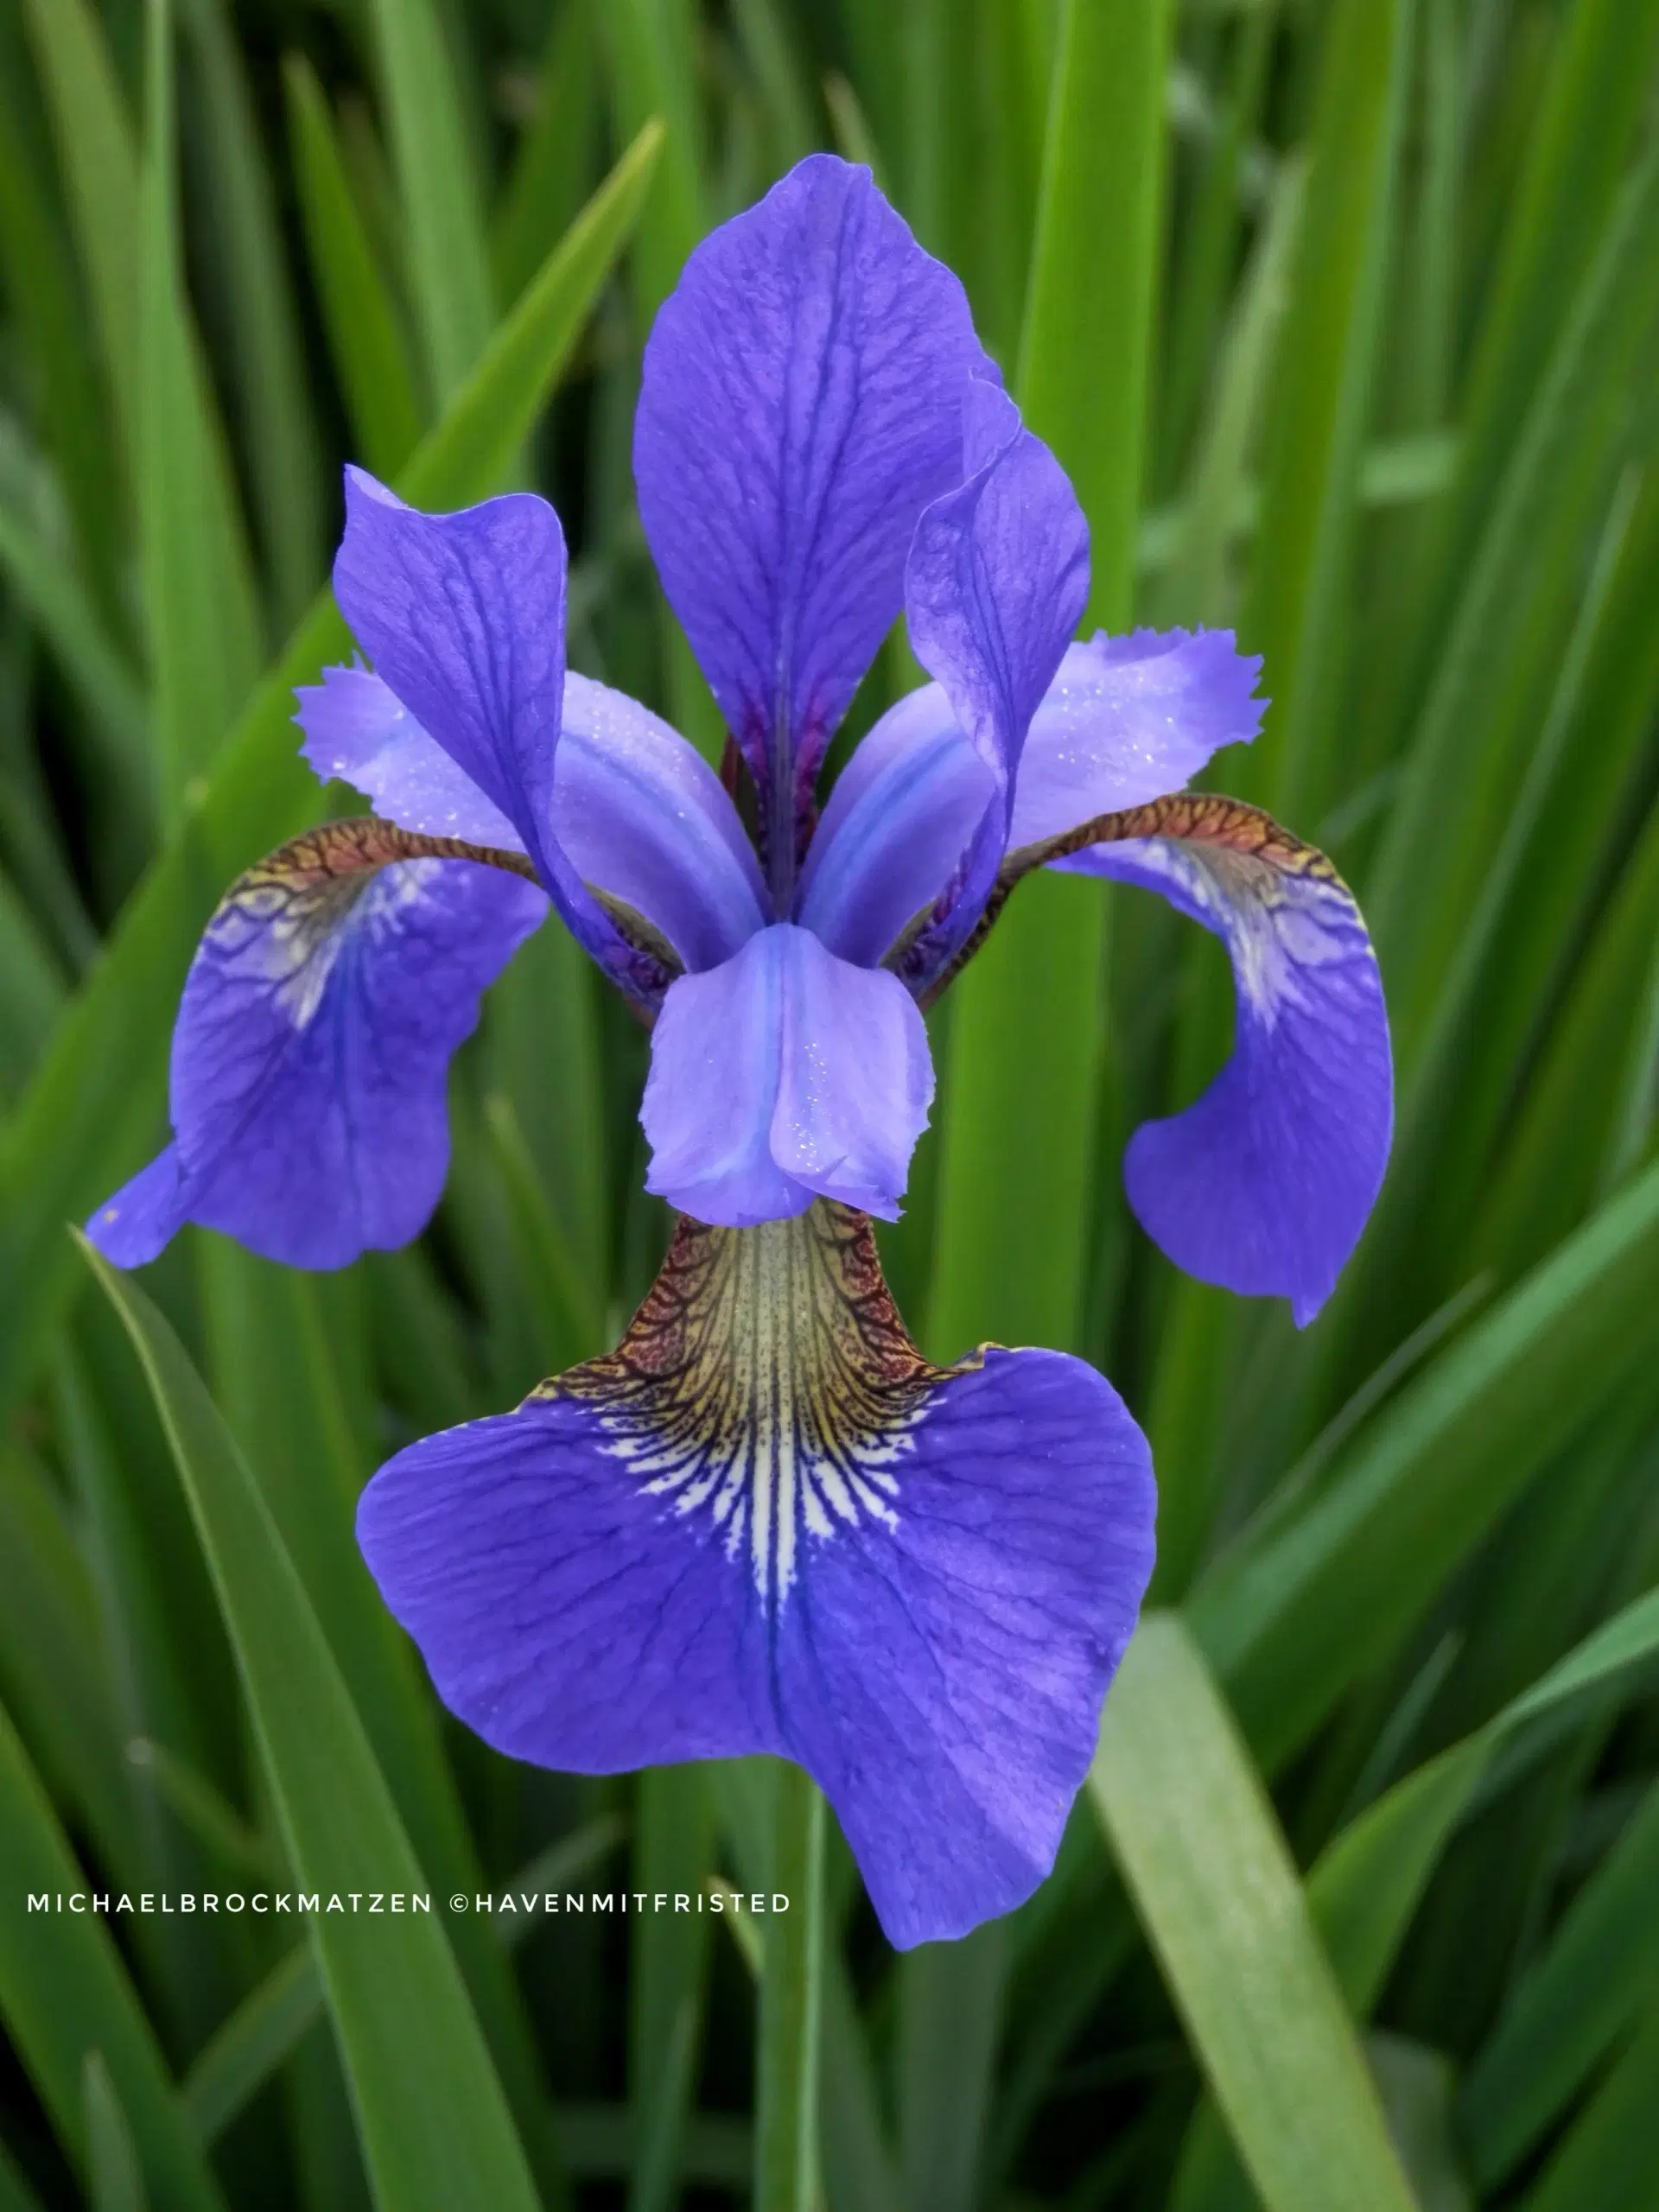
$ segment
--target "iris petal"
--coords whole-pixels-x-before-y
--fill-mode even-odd
[[[995,791],[937,910],[906,955],[900,971],[918,995],[925,993],[969,935],[995,884],[1007,841],[1015,780],[1027,728],[1053,677],[1084,607],[1088,589],[1088,531],[1071,485],[1047,448],[1021,427],[1014,404],[996,388],[976,384],[963,409],[965,482],[933,504],[919,523],[906,572],[906,618],[912,649],[944,687],[957,722],[993,779]]]
[[[926,1121],[933,1080],[925,1027],[912,1001],[895,976],[841,962],[804,928],[778,924],[753,938],[734,957],[715,970],[676,980],[652,1033],[651,1069],[640,1117],[653,1153],[646,1186],[701,1221],[742,1226],[801,1212],[815,1192],[895,1217],[914,1145]]]
[[[626,992],[646,1005],[657,1002],[666,979],[657,962],[626,941],[595,900],[555,835],[552,804],[564,690],[565,546],[557,516],[546,502],[530,493],[510,493],[454,514],[426,515],[409,507],[362,470],[346,471],[346,526],[333,572],[337,599],[354,634],[398,701],[514,828],[574,936]]]
[[[160,1154],[107,1201],[86,1224],[90,1239],[114,1265],[125,1268],[143,1265],[156,1258],[189,1218],[189,1198],[176,1142],[171,1141]]]
[[[1014,848],[1179,789],[1223,745],[1254,737],[1266,703],[1251,696],[1261,661],[1237,654],[1230,632],[1173,632],[1096,638],[1068,646],[1031,721],[1017,764],[1008,843]],[[943,686],[922,685],[883,715],[855,750],[831,791],[804,871],[798,917],[844,958],[878,962],[907,922],[941,893],[986,809],[993,789],[989,773],[963,730]]]
[[[320,779],[341,780],[369,798],[376,814],[416,833],[457,837],[503,849],[524,850],[523,839],[502,810],[490,800],[454,759],[430,736],[381,677],[359,666],[324,668],[318,685],[296,687],[297,721],[305,733],[301,750]]]
[[[1060,1354],[988,1350],[946,1370],[927,1366],[909,1343],[881,1281],[868,1221],[819,1205],[800,1220],[737,1233],[682,1224],[663,1274],[618,1352],[543,1386],[518,1413],[451,1430],[401,1452],[368,1484],[359,1513],[359,1541],[390,1607],[418,1643],[443,1700],[501,1751],[551,1767],[597,1773],[690,1758],[772,1751],[797,1758],[825,1788],[894,1944],[954,1936],[1023,1901],[1046,1872],[1095,1745],[1101,1701],[1133,1626],[1151,1563],[1154,1498],[1147,1445],[1109,1383]]]
[[[834,785],[809,850],[798,909],[798,918],[841,957],[868,966],[879,963],[908,922],[944,892],[996,792],[995,779],[959,728],[942,686],[931,683],[914,690],[887,712],[861,741]]]
[[[692,969],[718,963],[763,925],[765,894],[752,848],[728,797],[707,764],[667,723],[626,695],[580,674],[566,674],[551,817],[559,845],[582,878],[644,914]],[[378,813],[408,830],[523,850],[513,827],[377,677],[358,669],[334,668],[299,694],[307,758],[321,775],[339,777],[370,798]]]
[[[1147,1233],[1186,1273],[1245,1294],[1286,1296],[1300,1326],[1322,1306],[1367,1221],[1387,1164],[1392,1134],[1392,1066],[1387,1017],[1375,954],[1354,899],[1323,855],[1290,837],[1259,811],[1230,800],[1200,796],[1167,800],[1119,817],[1114,837],[1052,864],[1152,888],[1223,939],[1233,964],[1236,1010],[1234,1052],[1208,1090],[1185,1111],[1137,1129],[1125,1159],[1128,1200]]]
[[[269,1258],[313,1269],[343,1266],[365,1249],[397,1247],[418,1233],[438,1200],[448,1162],[446,1085],[450,1055],[476,1024],[481,993],[547,912],[547,898],[533,882],[465,859],[398,857],[397,833],[374,823],[340,823],[307,835],[238,879],[209,924],[188,977],[173,1043],[170,1102],[175,1142],[92,1217],[88,1235],[118,1265],[152,1259],[187,1218],[220,1230]]]
[[[1122,638],[1096,637],[1070,646],[1032,722],[1019,766],[1009,842],[1015,847],[1065,830],[1101,814],[1138,805],[1180,790],[1223,746],[1255,738],[1267,702],[1253,696],[1262,659],[1238,654],[1230,631],[1160,632],[1141,630]]]
[[[765,923],[770,912],[753,846],[714,770],[667,724],[624,694],[575,674],[566,680],[564,732],[554,794],[554,821],[560,842],[583,877],[643,912],[670,940],[688,968],[697,969],[722,962]]]
[[[818,155],[802,162],[756,207],[723,226],[697,247],[658,315],[645,351],[633,454],[641,518],[669,599],[766,800],[764,815],[792,832],[827,741],[900,606],[906,552],[923,507],[961,476],[961,395],[969,375],[996,375],[978,345],[959,280],[920,249],[863,169]]]

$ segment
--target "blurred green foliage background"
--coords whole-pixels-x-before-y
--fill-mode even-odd
[[[228,878],[327,804],[296,759],[289,690],[346,645],[324,589],[346,456],[436,507],[530,482],[556,499],[574,549],[572,662],[660,705],[712,750],[712,705],[661,605],[634,513],[627,454],[641,337],[694,241],[816,145],[868,161],[924,240],[963,275],[985,339],[1080,488],[1095,536],[1095,620],[1235,625],[1275,703],[1263,739],[1217,778],[1331,850],[1373,923],[1395,1025],[1400,1135],[1378,1215],[1333,1304],[1312,1328],[1178,1278],[1128,1222],[1116,1166],[1135,1123],[1193,1096],[1225,1052],[1231,1011],[1218,952],[1152,901],[1070,879],[1031,885],[935,1020],[941,1096],[887,1262],[912,1325],[940,1357],[982,1336],[1071,1345],[1109,1373],[1153,1436],[1161,1493],[1157,1607],[1130,1651],[1056,1874],[1026,1909],[961,1944],[892,1955],[831,1837],[816,2161],[760,2161],[760,2202],[798,2212],[1659,2207],[1659,480],[1653,397],[1659,253],[1654,0],[3,0],[0,41],[0,2208],[660,2208],[745,2198],[772,2021],[762,1921],[446,1913],[449,1892],[769,1887],[771,1770],[757,1764],[591,1783],[512,1768],[448,1722],[356,1558],[352,1505],[380,1458],[607,1344],[649,1280],[667,1224],[640,1192],[643,1039],[551,925],[518,960],[456,1070],[450,1190],[417,1247],[304,1279],[193,1232],[143,1280],[100,1290],[67,1233],[158,1141],[173,1006],[196,933]],[[31,1916],[24,1894],[259,1888],[432,1891],[429,1920]],[[896,639],[856,702],[849,738],[909,679]]]

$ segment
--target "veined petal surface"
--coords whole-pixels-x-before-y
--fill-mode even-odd
[[[809,849],[798,904],[798,918],[841,957],[866,966],[878,963],[907,923],[945,890],[996,793],[995,779],[962,731],[942,686],[930,683],[913,690],[885,713],[859,744],[834,784]]]
[[[1299,1326],[1311,1319],[1328,1296],[1368,1217],[1386,1168],[1393,1130],[1392,1063],[1386,1012],[1375,953],[1353,897],[1323,855],[1290,836],[1259,810],[1224,798],[1198,795],[1165,800],[1116,817],[1110,838],[1050,863],[1154,889],[1223,940],[1233,966],[1236,1013],[1233,1054],[1206,1091],[1185,1111],[1138,1128],[1125,1154],[1125,1185],[1131,1205],[1147,1231],[1186,1273],[1243,1294],[1287,1297]]]
[[[359,468],[346,471],[346,525],[333,572],[336,597],[354,635],[397,699],[513,827],[573,935],[623,989],[643,1004],[655,1005],[666,980],[655,959],[626,940],[588,891],[555,832],[552,807],[564,691],[566,550],[555,510],[536,494],[509,493],[454,513],[430,515],[412,509]]]
[[[500,1751],[546,1766],[592,1773],[698,1757],[779,1751],[808,1768],[834,1805],[887,1935],[899,1946],[957,1936],[1023,1901],[1047,1872],[1095,1745],[1101,1701],[1133,1627],[1151,1563],[1154,1497],[1147,1444],[1108,1382],[1060,1354],[985,1350],[950,1370],[929,1367],[906,1338],[882,1283],[867,1220],[822,1204],[801,1218],[739,1232],[682,1223],[661,1276],[618,1352],[544,1385],[517,1413],[464,1426],[406,1448],[372,1478],[359,1508],[359,1540],[390,1607],[419,1644],[444,1702]]]
[[[900,973],[918,995],[924,994],[969,937],[995,882],[1007,840],[1015,781],[1028,727],[1054,676],[1088,597],[1088,528],[1066,476],[1046,446],[1021,425],[1014,404],[995,385],[975,384],[963,408],[965,482],[930,506],[918,525],[906,573],[906,620],[912,649],[944,690],[958,725],[993,779],[994,793],[932,917],[906,952]]]
[[[359,665],[325,667],[318,684],[297,687],[296,719],[304,732],[301,752],[321,779],[342,781],[370,799],[375,814],[416,834],[456,837],[502,849],[525,851],[524,841],[508,817],[419,722],[380,677]]]
[[[401,1246],[420,1231],[439,1198],[448,1166],[447,1072],[451,1054],[476,1025],[481,993],[547,912],[547,897],[535,883],[467,859],[405,855],[400,832],[374,821],[332,823],[298,839],[238,880],[209,924],[188,977],[173,1042],[170,1100],[175,1140],[159,1159],[99,1210],[87,1225],[91,1239],[121,1266],[150,1260],[188,1219],[219,1230],[272,1260],[313,1269],[341,1267],[365,1249]]]
[[[567,672],[551,805],[554,835],[579,876],[645,916],[690,969],[718,964],[765,923],[766,899],[753,849],[718,776],[670,726],[628,696],[582,675]],[[378,677],[360,669],[334,668],[299,693],[305,755],[320,775],[338,777],[370,797],[378,813],[410,830],[523,850],[523,842],[509,822]]]
[[[1225,745],[1254,740],[1268,702],[1253,696],[1262,659],[1238,653],[1230,631],[1161,632],[1141,630],[1116,639],[1103,633],[1069,647],[1030,724],[1015,780],[1009,845],[1016,847],[1064,831],[1099,815],[1135,806],[1178,791]]]
[[[1028,725],[1014,778],[1009,846],[1028,844],[1096,817],[1175,792],[1224,745],[1255,737],[1266,702],[1252,696],[1261,661],[1237,654],[1230,632],[1171,631],[1109,639],[1103,633],[1068,646]],[[963,729],[943,685],[922,685],[884,715],[857,747],[832,788],[807,859],[798,914],[844,958],[878,962],[906,923],[940,894],[988,805],[995,780]]]
[[[912,1000],[894,976],[840,961],[806,929],[782,923],[759,933],[721,968],[675,981],[655,1027],[641,1121],[653,1152],[646,1186],[701,1221],[740,1227],[798,1213],[818,1194],[895,1218],[915,1142],[926,1122],[934,1083],[925,1027]]]
[[[641,518],[668,597],[761,790],[768,836],[792,841],[825,745],[900,606],[906,555],[923,508],[961,477],[961,401],[969,378],[997,373],[978,345],[960,281],[920,248],[864,170],[822,154],[801,162],[760,204],[722,226],[694,251],[646,345],[633,450]]]

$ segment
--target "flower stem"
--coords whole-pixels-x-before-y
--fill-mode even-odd
[[[773,1886],[789,1902],[787,1910],[767,1919],[759,2038],[759,2122],[755,2174],[755,2212],[816,2212],[821,2200],[817,2180],[817,2107],[823,1925],[824,1804],[818,1789],[807,1775],[791,1764],[779,1770],[774,1811]]]

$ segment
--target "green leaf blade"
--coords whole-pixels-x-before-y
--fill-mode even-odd
[[[86,1248],[88,1261],[129,1331],[163,1421],[233,1644],[297,1887],[324,1895],[356,1890],[424,1897],[428,1887],[342,1679],[266,1503],[170,1328],[136,1287]],[[359,1916],[323,1912],[312,1921],[312,1936],[356,2103],[365,2160],[384,2199],[405,2212],[446,2212],[467,2201],[532,2212],[538,2199],[442,1923],[424,1912],[408,1913],[394,1940]]]
[[[462,387],[488,340],[493,321],[488,251],[476,163],[456,86],[455,64],[440,13],[430,0],[373,0],[370,10],[392,154],[408,233],[411,286],[433,397],[444,407]]]
[[[0,1876],[11,1904],[0,1917],[0,2012],[60,2137],[79,2161],[85,2156],[86,2139],[82,2065],[89,2050],[100,2053],[158,2202],[184,2212],[224,2212],[224,2202],[183,2113],[153,2035],[102,1915],[69,1910],[68,1897],[91,1891],[8,1718],[0,1710]],[[64,1910],[28,1910],[31,1894],[65,1898]]]
[[[1198,1650],[1173,1615],[1144,1618],[1110,1691],[1089,1786],[1141,1915],[1227,2122],[1268,2212],[1412,2212],[1412,2197],[1392,2152],[1363,2060],[1272,1811]]]

